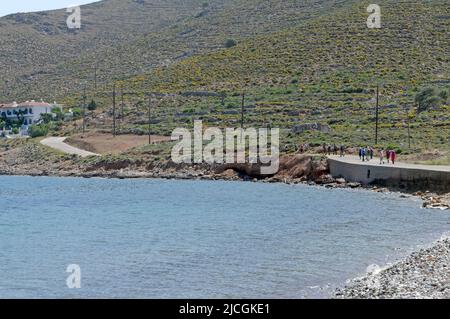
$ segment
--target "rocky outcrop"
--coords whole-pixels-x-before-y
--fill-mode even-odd
[[[280,159],[280,170],[277,175],[277,177],[284,178],[299,178],[306,177],[310,176],[313,170],[313,160],[312,156],[304,155],[296,155],[292,156],[285,156]]]
[[[218,165],[214,167],[211,168],[214,173],[218,175],[223,175],[224,172],[232,170],[241,175],[245,175],[249,177],[256,178],[263,178],[265,177],[261,175],[261,164],[225,164],[221,165]]]
[[[214,173],[222,176],[224,172],[232,170],[241,176],[246,176],[252,178],[278,180],[282,181],[313,180],[318,180],[322,178],[322,176],[329,174],[328,162],[327,162],[326,158],[309,155],[285,155],[280,158],[279,169],[277,173],[271,176],[261,175],[261,164],[228,164],[220,165],[214,168]],[[335,182],[335,180],[330,177],[330,182]]]

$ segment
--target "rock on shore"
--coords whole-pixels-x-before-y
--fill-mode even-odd
[[[450,194],[439,195],[431,193],[428,191],[424,192],[418,192],[413,195],[418,196],[423,200],[423,207],[432,209],[449,210],[450,208]]]
[[[450,297],[450,240],[446,239],[438,242],[431,248],[421,250],[412,254],[404,260],[378,272],[370,273],[366,277],[353,280],[347,287],[336,292],[336,298],[355,299],[449,299]]]

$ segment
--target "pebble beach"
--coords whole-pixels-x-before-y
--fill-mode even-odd
[[[432,247],[421,250],[412,254],[403,260],[384,269],[375,271],[362,278],[353,279],[345,288],[336,291],[335,298],[341,299],[450,299],[450,239],[443,239],[434,244]]]

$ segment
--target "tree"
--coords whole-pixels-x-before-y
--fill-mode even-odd
[[[54,107],[51,111],[51,112],[54,116],[53,117],[54,120],[59,121],[63,120],[64,119],[64,115],[61,109],[62,108],[56,107]]]
[[[40,115],[41,120],[46,124],[51,123],[49,122],[53,121],[53,114],[49,113],[44,113]]]
[[[80,119],[82,116],[83,112],[81,108],[80,107],[76,107],[72,109],[73,114],[73,118],[76,119]]]
[[[94,100],[90,100],[92,101],[88,104],[88,107],[87,105],[88,110],[92,111],[96,110],[97,106],[96,102]]]
[[[11,128],[12,124],[11,120],[5,115],[2,115],[1,119],[0,117],[0,122],[3,122],[2,126],[4,129],[8,129]]]
[[[17,123],[19,126],[23,125],[24,121],[24,114],[22,110],[20,110],[19,112],[18,110],[16,117],[17,115]]]

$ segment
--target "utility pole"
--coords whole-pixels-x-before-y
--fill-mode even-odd
[[[152,144],[151,133],[151,95],[149,95],[148,100],[148,142],[150,146]]]
[[[408,119],[408,146],[410,150],[411,148],[411,140],[410,125],[410,116],[408,111],[407,115]]]
[[[243,92],[242,95],[241,113],[241,127],[243,130],[244,126],[244,116],[245,100],[245,92]]]
[[[121,120],[121,122],[124,116],[124,87],[122,82],[121,89],[121,117],[120,115]]]
[[[82,130],[83,134],[85,133],[86,125],[86,93],[86,84],[84,85],[83,94],[83,119]]]
[[[225,105],[225,100],[226,94],[227,93],[223,92],[221,94],[221,104],[223,108]]]
[[[411,135],[410,126],[411,120],[410,115],[410,111],[409,109],[405,110],[407,111],[407,117],[408,133],[408,146],[410,150],[411,148]]]
[[[375,145],[378,145],[378,139],[379,121],[379,83],[377,83],[376,98],[376,123],[375,140]]]
[[[119,119],[119,125],[118,123],[119,130],[121,129],[122,125],[123,112],[124,106],[124,92],[123,83],[121,83],[121,93],[120,91],[121,97],[120,114],[118,117]]]
[[[116,85],[114,82],[113,89],[113,135],[115,138],[116,134]]]
[[[99,62],[95,61],[94,72],[94,87],[96,93],[97,91],[97,75],[98,63]]]

